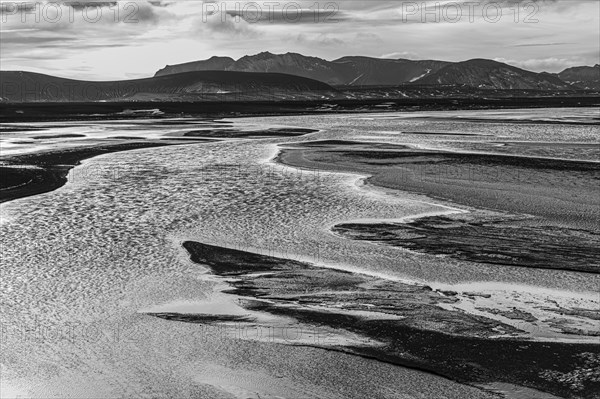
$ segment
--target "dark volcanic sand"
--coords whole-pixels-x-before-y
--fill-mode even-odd
[[[223,278],[232,288],[224,292],[256,299],[247,301],[243,306],[250,310],[290,317],[312,326],[324,326],[356,333],[373,339],[373,346],[328,347],[390,363],[425,370],[460,382],[483,385],[495,382],[504,382],[533,388],[564,397],[594,398],[600,390],[600,349],[598,345],[533,342],[509,336],[514,331],[511,327],[489,319],[439,308],[437,304],[452,302],[454,298],[431,291],[429,287],[399,283],[333,269],[325,269],[289,259],[282,259],[188,241],[183,244],[194,262],[208,266],[214,274]],[[216,323],[216,318],[197,315],[157,313],[151,315],[171,320],[196,323]],[[397,316],[387,319],[364,317],[364,311]],[[361,315],[341,312],[340,309],[362,311]],[[492,334],[502,334],[504,338],[494,338]],[[226,315],[222,322],[232,321]],[[384,342],[382,347],[374,342]]]
[[[506,218],[491,220],[472,218],[466,221],[457,216],[429,218],[409,224],[340,225],[335,228],[336,232],[349,238],[374,241],[430,253],[450,255],[463,260],[530,267],[565,269],[599,273],[600,269],[600,216],[598,199],[600,195],[600,163],[490,154],[479,154],[421,150],[378,144],[350,142],[312,142],[285,146],[278,158],[280,162],[294,167],[356,172],[373,175],[366,182],[384,187],[420,193],[433,197],[476,208],[492,210],[506,214]]]
[[[471,94],[440,94],[428,98],[429,89],[423,89],[425,93],[417,98],[382,98],[380,93],[375,92],[372,98],[354,99],[328,99],[312,101],[227,101],[197,102],[159,102],[161,101],[68,103],[68,107],[63,103],[0,103],[0,122],[87,120],[101,120],[107,117],[117,119],[148,118],[148,113],[130,111],[137,111],[159,109],[165,114],[160,117],[198,116],[213,117],[298,114],[405,111],[487,109],[544,108],[559,107],[589,107],[598,105],[598,98],[593,94],[557,96],[548,97],[546,92],[539,91],[515,93],[512,89],[496,95],[488,90],[476,91]],[[386,104],[384,110],[379,106]],[[423,90],[416,87],[417,92]]]
[[[438,255],[446,255],[458,259],[476,262],[546,269],[558,269],[594,273],[600,273],[600,236],[591,232],[562,228],[554,226],[532,226],[525,222],[523,226],[501,219],[482,222],[464,219],[460,216],[439,216],[422,218],[408,223],[370,225],[366,224],[341,224],[333,227],[334,232],[349,239],[371,241],[410,249],[414,251]]]
[[[86,137],[85,135],[79,134],[61,134],[57,135],[44,135],[36,136],[32,137],[32,139],[39,140],[47,139],[64,138],[77,138]]]

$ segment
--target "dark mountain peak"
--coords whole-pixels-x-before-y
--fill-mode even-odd
[[[561,74],[571,72],[579,72],[598,73],[600,70],[600,64],[596,64],[595,66],[578,66],[565,69],[564,71],[559,74]]]
[[[454,65],[462,66],[466,66],[484,68],[498,68],[505,67],[519,69],[519,68],[512,66],[508,64],[493,60],[480,58],[476,58],[457,63]]]
[[[227,56],[212,56],[207,60],[211,61],[210,60],[216,61],[214,60],[229,61],[236,61],[232,58]]]
[[[335,65],[328,61],[315,57],[309,57],[297,53],[273,54],[268,52],[264,52],[256,55],[244,56],[237,61],[228,69],[232,70],[250,72],[272,72],[283,73],[311,78],[325,83],[337,85],[344,84],[345,74],[340,72]]]
[[[266,51],[267,52],[263,52],[253,55],[247,55],[241,58],[236,62],[247,61],[277,60],[281,60],[285,59],[288,60],[295,59],[299,59],[316,60],[325,61],[315,57],[309,56],[305,56],[301,54],[292,52],[287,52],[283,54],[277,54]]]
[[[243,59],[268,59],[273,58],[278,56],[268,51],[263,51],[265,52],[261,52],[255,55],[247,55],[243,57],[241,57],[238,61],[242,60]]]
[[[339,58],[331,62],[339,63],[350,62],[372,63],[398,63],[411,62],[408,60],[401,59],[379,58],[363,56],[347,56]]]
[[[341,57],[331,62],[333,62],[354,60],[368,60],[377,59],[373,57],[363,56],[343,56],[345,57]]]
[[[574,87],[584,89],[600,89],[600,65],[596,64],[595,66],[581,66],[569,68],[556,75],[562,80]]]
[[[417,81],[416,83],[432,85],[462,85],[485,89],[561,90],[569,88],[566,84],[555,76],[546,74],[542,74],[524,70],[501,62],[485,59],[472,59],[465,61],[447,65],[436,72]]]
[[[176,65],[168,65],[164,68],[156,72],[155,76],[161,76],[186,72],[196,71],[217,70],[227,70],[236,61],[230,57],[213,56],[208,59],[199,61],[195,61]]]

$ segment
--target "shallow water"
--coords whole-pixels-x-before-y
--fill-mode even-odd
[[[372,379],[373,373],[392,373],[406,383],[406,394],[416,394],[428,384],[448,391],[448,397],[486,396],[478,391],[425,375],[408,375],[406,370],[344,355],[323,354],[317,350],[235,340],[226,334],[199,332],[197,326],[165,321],[139,314],[141,310],[181,301],[195,302],[211,297],[216,285],[201,267],[191,263],[179,243],[189,240],[310,261],[328,267],[332,266],[406,281],[425,282],[435,288],[472,284],[501,298],[511,294],[549,296],[564,305],[598,306],[599,276],[570,272],[469,264],[361,242],[347,241],[330,233],[328,226],[348,220],[397,219],[417,214],[447,212],[448,206],[420,196],[381,190],[360,185],[361,176],[319,171],[303,171],[271,163],[279,143],[306,140],[367,138],[439,148],[474,148],[491,139],[487,136],[449,137],[396,134],[401,131],[460,131],[479,132],[513,140],[597,143],[597,127],[576,125],[533,125],[447,121],[445,113],[414,115],[329,115],[239,119],[234,124],[241,126],[283,125],[325,129],[318,133],[294,139],[243,140],[139,150],[105,155],[86,161],[71,172],[69,184],[53,192],[3,204],[0,237],[2,244],[1,295],[2,301],[2,389],[20,392],[31,390],[37,396],[107,397],[136,396],[218,397],[224,390],[237,397],[260,391],[261,380],[267,388],[262,397],[286,391],[289,397],[301,391],[305,396],[338,397],[337,384],[360,397],[374,390],[394,390],[396,379]],[[122,135],[156,135],[186,128],[158,127],[145,123],[142,130],[130,122],[94,123],[91,129]],[[583,154],[557,145],[550,154],[555,157],[597,159],[597,148]],[[325,371],[338,367],[338,376]],[[56,127],[45,134],[63,132]],[[279,369],[283,377],[273,377]]]

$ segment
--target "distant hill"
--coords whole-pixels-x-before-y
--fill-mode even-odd
[[[277,54],[264,52],[256,55],[243,57],[236,61],[227,57],[213,57],[207,60],[199,61],[176,65],[168,66],[158,71],[155,76],[164,76],[174,73],[194,71],[220,70],[250,72],[273,72],[289,74],[310,78],[335,86],[395,86],[412,82],[449,64],[441,61],[415,61],[403,59],[385,59],[365,57],[343,57],[332,62],[315,57],[310,57],[295,53]]]
[[[420,84],[437,85],[464,85],[476,88],[491,89],[548,90],[561,90],[568,89],[570,86],[557,77],[553,75],[545,73],[537,73],[525,70],[506,64],[490,60],[482,59],[474,59],[472,60],[450,64],[429,75],[419,79],[416,83]]]
[[[313,99],[321,98],[325,95],[331,95],[335,90],[327,84],[303,77],[274,73],[255,73],[220,71],[211,71],[189,72],[151,78],[134,80],[105,82],[71,80],[37,73],[18,71],[0,71],[0,100],[7,102],[77,102],[100,101],[197,101],[204,100],[243,101]]]
[[[556,75],[561,79],[573,86],[583,89],[591,89],[600,90],[600,63],[592,67],[585,66],[569,68]]]

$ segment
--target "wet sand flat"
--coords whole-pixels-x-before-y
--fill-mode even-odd
[[[344,142],[316,142],[284,147],[277,159],[283,163],[295,167],[356,172],[373,175],[367,182],[390,188],[417,192],[471,206],[504,210],[512,212],[532,214],[572,226],[576,225],[597,230],[600,219],[597,211],[600,176],[600,163],[490,154],[464,153],[406,148],[390,145],[374,145],[370,143]]]
[[[598,209],[600,174],[600,163],[492,154],[464,153],[416,149],[354,142],[314,142],[284,146],[278,158],[279,162],[296,167],[355,172],[370,175],[366,183],[393,189],[420,193],[439,199],[479,209],[499,212],[495,218],[473,218],[467,221],[430,220],[431,227],[437,223],[437,237],[447,244],[451,238],[456,245],[448,245],[449,254],[461,252],[460,257],[484,262],[483,257],[469,256],[459,249],[465,243],[468,236],[461,235],[461,229],[470,229],[477,241],[472,248],[497,249],[505,242],[507,251],[492,250],[485,261],[525,266],[543,267],[598,272],[599,253],[596,249],[600,243],[600,216]],[[352,228],[342,226],[337,230],[355,238],[384,242],[391,245],[425,249],[428,245],[417,239],[406,239],[403,244],[400,236],[381,239],[386,226],[372,226],[374,230],[369,232],[366,226]],[[542,246],[533,250],[523,235],[533,237],[533,242]],[[522,255],[516,262],[510,254],[511,248]],[[431,252],[440,254],[440,249],[432,250],[433,241],[429,248]],[[577,247],[580,243],[585,249],[578,253]],[[440,229],[444,223],[446,234]],[[487,237],[487,243],[480,239]],[[492,260],[494,253],[499,256]]]
[[[593,230],[575,230],[548,216],[535,229],[530,223],[543,217],[502,211],[500,206],[465,214],[409,219],[420,207],[390,207],[374,213],[369,206],[391,199],[409,203],[414,199],[434,202],[421,196],[398,194],[359,183],[355,174],[338,184],[329,173],[318,179],[334,183],[335,196],[324,185],[288,172],[272,177],[282,166],[271,163],[278,144],[302,133],[298,127],[278,135],[254,122],[239,131],[215,120],[214,125],[188,126],[198,132],[187,138],[178,131],[144,140],[163,144],[215,140],[205,145],[168,147],[110,155],[98,161],[118,162],[134,171],[114,182],[102,177],[88,187],[87,180],[45,196],[3,205],[25,210],[6,222],[4,252],[12,263],[3,273],[3,279],[20,288],[17,295],[5,293],[7,321],[30,320],[28,309],[38,307],[45,323],[71,323],[73,318],[98,317],[109,329],[122,314],[144,338],[131,345],[124,343],[110,352],[93,342],[81,344],[81,357],[95,369],[112,374],[102,381],[120,381],[131,395],[139,384],[180,397],[192,391],[190,379],[217,391],[248,397],[360,397],[492,397],[495,390],[523,392],[523,385],[539,390],[526,397],[592,397],[597,387],[598,350],[588,320],[598,320],[598,313],[588,307],[589,301],[551,303],[552,297],[518,309],[501,302],[500,294],[475,286],[447,286],[432,278],[415,285],[377,273],[367,275],[330,268],[341,264],[323,259],[311,264],[302,251],[292,252],[291,242],[306,241],[309,234],[344,243],[347,252],[334,247],[336,253],[350,257],[355,246],[374,258],[385,251],[390,267],[403,267],[394,257],[415,256],[417,265],[427,267],[428,259],[454,256],[453,265],[473,271],[483,262],[494,263],[493,269],[514,268],[522,276],[559,273],[593,281],[596,276],[581,273],[595,259]],[[445,159],[407,145],[331,140],[305,143],[302,150],[335,152],[341,158],[337,165],[324,162],[318,170],[354,171],[375,177],[398,159],[397,153],[411,152],[437,167]],[[460,181],[473,163],[479,168],[510,164],[531,173],[541,161],[491,161],[454,158],[445,183],[430,178],[440,171],[426,164],[420,184],[430,183],[442,199],[444,188]],[[60,347],[51,342],[25,342],[10,334],[5,344],[18,372],[41,359],[59,359],[63,349],[73,350],[71,341]],[[320,342],[290,339],[285,334],[259,339],[245,336],[245,331],[284,331],[321,331]],[[547,324],[564,333],[544,340],[526,330],[537,317],[541,329]],[[121,132],[111,139],[143,141],[134,134],[146,134],[146,121]],[[19,231],[14,222],[19,218],[40,228],[35,240]],[[255,159],[269,164],[269,173],[240,173],[240,164],[256,166]],[[47,237],[70,238],[73,256],[59,258],[61,246]],[[585,176],[573,186],[585,186],[590,171],[585,162],[568,170]],[[547,251],[561,256],[562,270],[538,270],[553,259]],[[354,195],[356,191],[374,201],[342,202],[341,197]],[[537,231],[540,235],[531,252],[524,241]],[[508,238],[516,226],[527,226],[523,234]],[[201,138],[207,128],[224,137]],[[178,128],[187,121],[164,121],[164,125]],[[314,218],[302,218],[302,212],[323,211]],[[570,247],[563,239],[567,231],[577,244]],[[369,274],[370,258],[361,258],[364,272]],[[277,249],[279,255],[263,256],[264,248]],[[261,241],[274,235],[287,238],[279,242]],[[537,306],[556,317],[547,322]],[[22,159],[24,166],[39,168],[32,159]],[[303,146],[285,144],[285,154]],[[386,224],[387,217],[401,217],[402,222]],[[538,170],[562,171],[546,163]],[[475,251],[483,243],[491,243],[485,253]],[[409,157],[400,169],[411,167],[415,160]],[[355,226],[351,220],[378,220]],[[51,392],[60,392],[61,386],[50,382]],[[246,252],[227,249],[247,244]],[[490,173],[478,172],[483,185]],[[148,372],[136,373],[141,361]],[[50,213],[58,203],[66,209]],[[37,380],[37,369],[26,375]],[[269,138],[263,143],[245,138]],[[28,286],[17,285],[27,275]],[[36,254],[48,253],[38,262]],[[328,128],[319,126],[326,138]],[[382,154],[379,162],[371,152]],[[572,321],[582,317],[581,326]],[[163,165],[167,158],[174,166]],[[397,245],[410,251],[388,247]]]
[[[104,154],[115,152],[172,145],[182,143],[155,142],[144,142],[136,141],[119,144],[108,144],[67,149],[7,157],[3,158],[0,168],[0,173],[2,177],[0,187],[0,203],[44,193],[54,190],[66,184],[69,171],[76,166],[83,160]]]
[[[282,137],[295,137],[319,131],[313,129],[291,128],[272,128],[260,130],[243,130],[231,128],[227,122],[218,123],[211,119],[200,119],[196,125],[189,124],[189,129],[182,132],[165,134],[161,137],[123,136],[96,137],[77,133],[45,134],[26,136],[19,141],[12,140],[13,143],[31,145],[27,153],[2,156],[0,160],[0,172],[2,176],[0,187],[0,203],[47,192],[57,189],[66,183],[69,171],[83,160],[107,153],[155,147],[213,142],[219,139],[252,139]],[[152,121],[153,127],[162,126],[185,127],[187,122],[179,120]],[[26,132],[43,130],[43,128],[8,126],[6,132]],[[44,149],[40,150],[36,141],[47,142],[54,139],[67,139],[58,143],[51,143],[50,150]],[[64,125],[48,124],[52,129],[73,128],[78,125]],[[147,129],[144,124],[140,124],[139,129]],[[85,139],[78,142],[68,139],[81,139]],[[135,130],[136,126],[127,128]],[[201,126],[204,129],[193,129]]]

